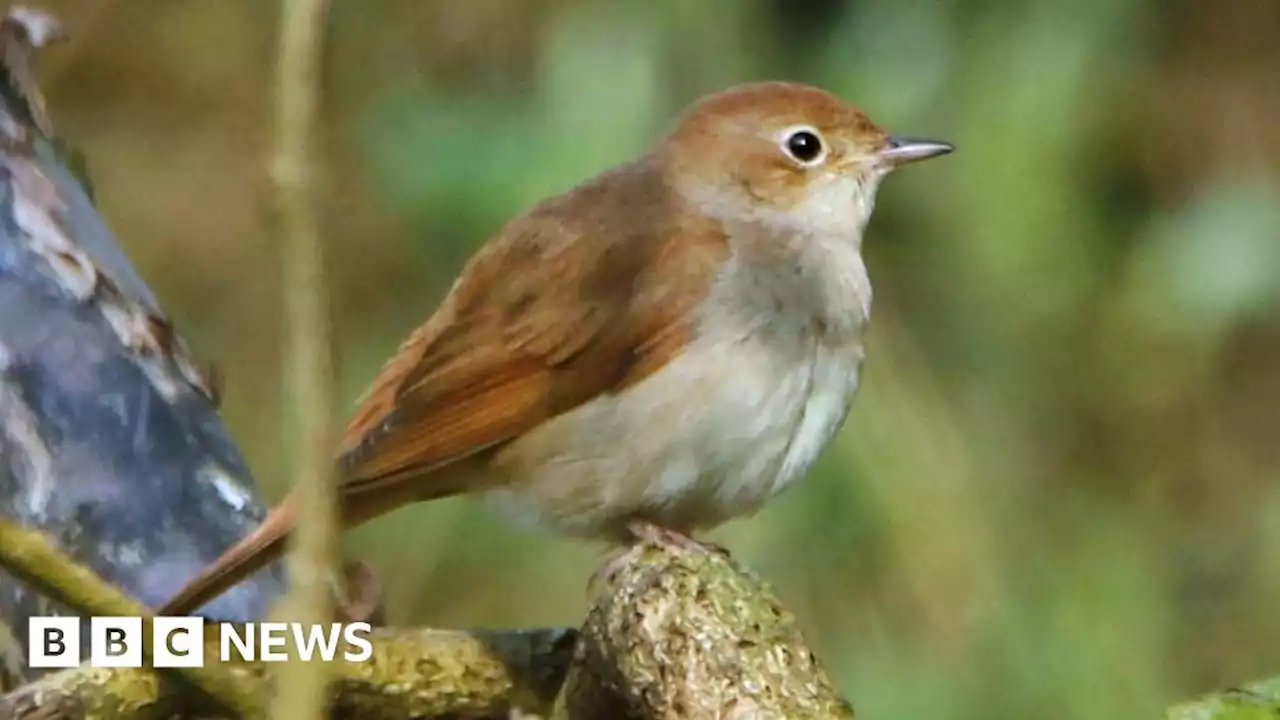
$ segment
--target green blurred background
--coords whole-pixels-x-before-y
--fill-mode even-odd
[[[758,515],[714,534],[776,586],[865,718],[1153,718],[1166,703],[1219,686],[1280,672],[1280,114],[1280,2],[1267,0],[394,0],[334,3],[325,79],[323,225],[332,260],[344,407],[348,407],[404,335],[427,316],[470,251],[523,206],[640,152],[697,95],[743,80],[772,78],[814,81],[856,102],[888,129],[954,140],[958,153],[888,179],[865,247],[877,293],[865,383],[851,420],[811,477]],[[40,72],[59,133],[86,152],[102,210],[199,355],[226,373],[225,418],[272,500],[282,495],[281,314],[279,255],[267,221],[266,168],[276,3],[259,0],[70,0],[52,3],[73,39],[42,56]],[[510,530],[487,509],[463,499],[403,510],[351,534],[347,548],[380,571],[393,620],[452,626],[575,624],[600,548]]]

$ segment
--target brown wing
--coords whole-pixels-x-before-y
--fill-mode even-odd
[[[729,251],[724,235],[713,222],[683,219],[653,170],[631,165],[544,204],[510,225],[473,259],[435,316],[406,342],[378,376],[348,428],[341,449],[345,470],[342,497],[374,499],[392,486],[404,490],[403,480],[498,447],[539,424],[603,393],[617,392],[655,371],[680,350],[688,338],[696,309]],[[467,488],[433,485],[434,478],[416,482],[410,499],[450,494]]]
[[[472,260],[436,315],[408,339],[378,375],[349,426],[339,450],[344,470],[339,491],[344,526],[355,525],[407,502],[460,492],[463,473],[432,474],[433,470],[498,447],[548,419],[604,393],[618,392],[658,370],[687,343],[694,315],[730,250],[718,225],[677,212],[659,175],[642,165],[623,168],[542,205],[510,225]],[[296,518],[296,504],[292,496],[275,508],[259,528],[228,550],[165,605],[160,614],[189,613],[282,553]]]

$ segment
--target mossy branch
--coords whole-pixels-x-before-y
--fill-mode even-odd
[[[785,718],[797,720],[851,718],[855,715],[803,638],[792,615],[785,610],[773,590],[752,573],[722,554],[647,549],[605,581],[586,619],[578,651],[556,711],[556,720],[687,718]]]
[[[503,713],[514,707],[530,713],[548,710],[565,674],[577,633],[562,628],[508,631],[378,630],[369,636],[375,650],[368,662],[329,664],[337,683],[333,710],[341,717],[433,717],[457,714],[474,717]],[[168,717],[187,708],[201,708],[195,716],[209,716],[209,697],[240,715],[260,715],[269,680],[260,663],[221,663],[207,660],[218,656],[216,637],[206,652],[206,667],[167,670],[78,668],[53,674],[13,691],[0,702],[0,720],[59,717],[143,720]],[[59,552],[42,535],[0,519],[0,566],[22,579],[38,591],[51,595],[83,615],[149,617],[150,611]],[[149,657],[150,639],[144,641],[144,655]]]
[[[582,630],[466,631],[423,629],[381,629],[370,635],[375,652],[366,663],[332,662],[327,669],[336,683],[330,713],[338,718],[512,717],[513,712],[559,720],[690,718],[850,718],[855,717],[772,590],[751,572],[721,555],[646,549],[601,584]],[[229,707],[259,708],[272,682],[260,663],[210,663],[198,670],[99,669],[83,667],[50,675],[0,698],[0,720],[68,719],[147,720],[174,717],[210,717],[207,696],[216,695]],[[87,615],[147,615],[147,610],[53,548],[37,533],[0,521],[0,566]],[[1166,711],[1165,720],[1263,720],[1280,712],[1280,677],[1179,705]],[[216,659],[216,640],[205,656]]]
[[[85,616],[142,616],[145,632],[143,650],[144,657],[150,657],[150,628],[145,619],[150,616],[150,610],[103,580],[92,571],[72,561],[54,547],[42,533],[25,529],[7,520],[0,519],[0,566],[35,589],[58,600]],[[185,680],[222,706],[246,715],[260,713],[260,696],[245,692],[238,680],[217,665],[200,668],[184,668],[179,671]]]
[[[374,656],[365,663],[330,663],[336,681],[332,713],[339,717],[505,717],[513,710],[546,717],[568,672],[554,717],[566,719],[700,717],[850,718],[854,715],[801,637],[793,617],[783,609],[775,594],[757,577],[721,555],[646,549],[603,583],[580,636],[572,630],[487,631],[473,632],[422,629],[380,630],[373,632]],[[66,717],[148,720],[199,709],[201,698],[165,671],[79,668],[53,675],[12,692],[0,707],[0,720],[27,720],[56,709]],[[22,569],[35,585],[76,601],[85,612],[139,614],[146,610],[128,601],[113,600],[116,591],[46,546]],[[235,681],[242,706],[266,695],[268,680],[258,663],[209,663],[204,670]],[[36,548],[42,543],[27,532],[19,544]],[[217,657],[215,644],[205,658]]]
[[[508,718],[514,711],[537,717],[549,711],[572,654],[575,636],[572,630],[544,629],[504,632],[406,629],[374,631],[369,637],[374,649],[370,660],[359,663],[335,661],[326,668],[335,681],[331,712],[337,718]],[[109,669],[82,667],[56,673],[24,686],[0,699],[0,720],[32,720],[55,717],[61,720],[167,720],[174,717],[219,718],[173,674],[145,669]],[[266,666],[256,662],[211,665],[236,680],[244,694],[266,697],[273,682]],[[206,658],[218,656],[216,639],[206,645]]]

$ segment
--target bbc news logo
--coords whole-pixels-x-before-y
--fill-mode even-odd
[[[259,622],[238,624],[218,623],[218,659],[223,662],[240,661],[282,662],[289,659],[291,646],[301,660],[364,662],[372,657],[372,645],[368,638],[372,626],[364,622],[320,624]],[[142,617],[91,617],[89,627],[89,666],[108,668],[135,668],[143,666],[144,633]],[[82,664],[81,617],[30,617],[28,627],[27,650],[29,668],[72,668]],[[206,661],[205,622],[200,617],[154,617],[151,653],[152,665],[157,668],[202,667]]]

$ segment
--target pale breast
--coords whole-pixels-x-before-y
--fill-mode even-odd
[[[840,276],[829,286],[789,269],[763,276],[748,266],[726,274],[703,312],[702,330],[683,352],[655,374],[618,395],[601,397],[546,423],[505,448],[491,468],[505,477],[489,497],[518,517],[577,536],[624,536],[626,521],[637,517],[678,529],[707,528],[760,509],[767,500],[804,475],[844,421],[858,385],[869,292],[855,247],[820,266],[822,274]],[[822,296],[830,291],[842,295],[834,305]]]
[[[679,529],[707,528],[759,509],[769,499],[804,474],[843,421],[857,386],[859,352],[835,352],[812,343],[780,350],[772,338],[752,336],[733,343],[699,342],[661,371],[618,396],[600,398],[551,421],[512,444],[495,460],[494,469],[509,476],[500,489],[490,491],[491,498],[518,516],[575,536],[619,536],[628,520],[638,517]]]
[[[714,471],[699,479],[699,486],[686,490],[683,500],[692,507],[674,513],[678,519],[690,515],[688,526],[708,527],[758,511],[766,502],[805,475],[822,450],[844,422],[857,389],[862,355],[860,345],[834,348],[813,337],[798,338],[787,348],[780,347],[777,338],[766,334],[739,348],[737,362],[730,361],[721,369],[719,402],[724,411],[701,431],[705,443],[727,449]],[[767,362],[744,362],[743,356],[757,351],[772,358]],[[772,373],[764,368],[773,364]]]

